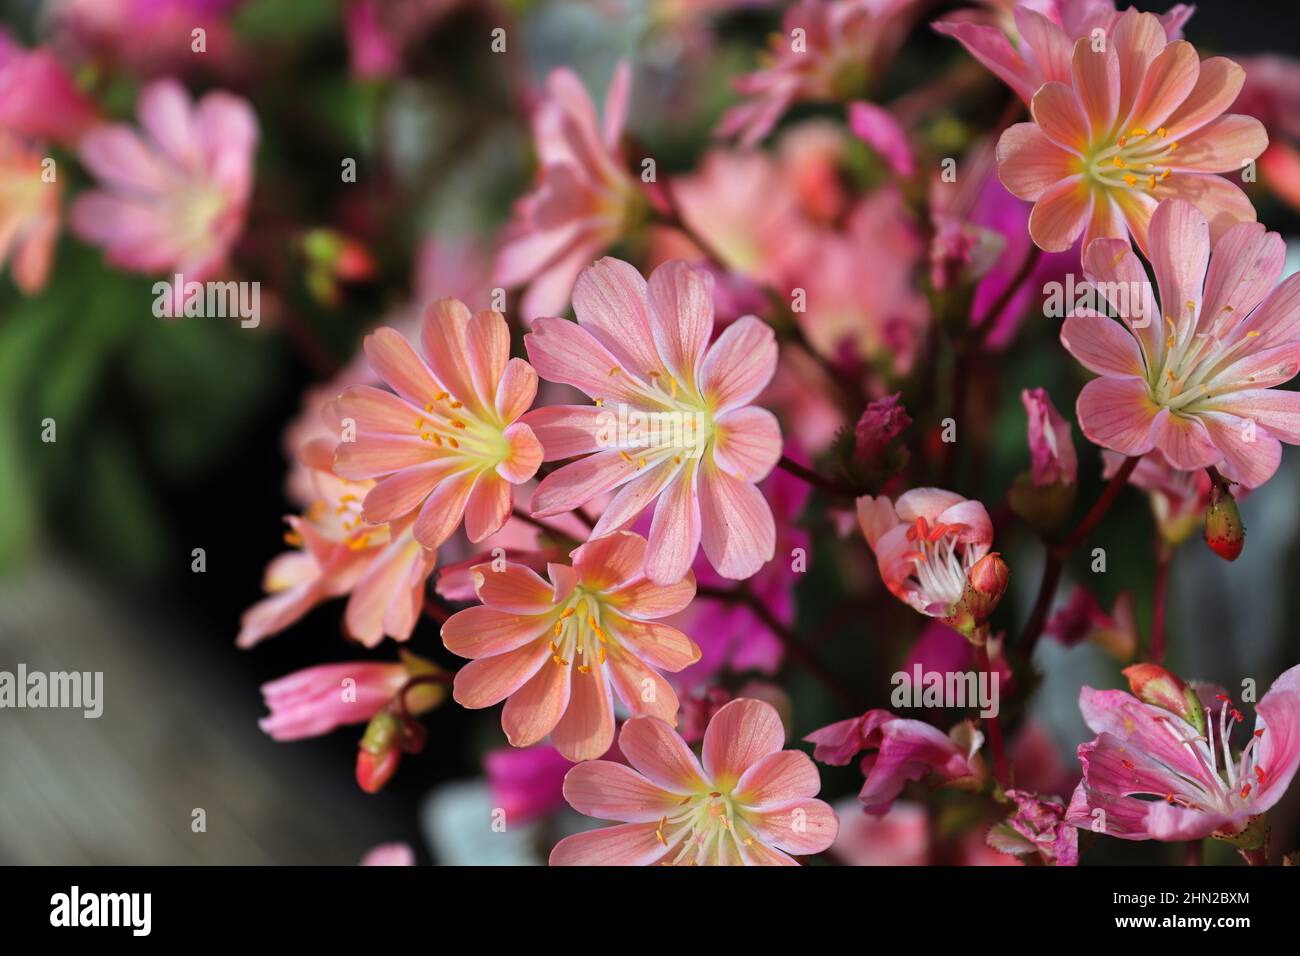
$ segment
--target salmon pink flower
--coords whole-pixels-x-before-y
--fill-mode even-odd
[[[622,825],[585,832],[560,840],[550,855],[550,865],[798,865],[794,857],[820,853],[835,841],[839,821],[829,805],[815,797],[820,788],[819,774],[811,759],[801,751],[783,750],[785,730],[777,711],[767,702],[740,698],[723,706],[713,717],[704,735],[701,762],[671,726],[656,717],[640,716],[629,719],[620,732],[619,748],[631,766],[605,761],[589,761],[572,768],[565,778],[564,795],[573,808],[588,816],[617,821]]]
[[[308,479],[295,484],[313,489],[315,496],[303,514],[289,517],[286,541],[297,549],[280,555],[267,566],[263,587],[271,595],[251,607],[243,614],[237,645],[246,649],[291,625],[320,603],[335,596],[350,595],[344,619],[345,632],[368,647],[377,645],[386,635],[403,642],[412,632],[423,608],[426,583],[434,568],[437,553],[422,546],[412,535],[410,520],[378,525],[365,522],[360,503],[374,483],[343,480],[331,471],[332,444],[327,440],[310,442],[301,453]]]
[[[1232,748],[1232,729],[1245,718],[1224,694],[1210,700],[1220,707],[1202,710],[1199,724],[1190,723],[1173,711],[1142,702],[1125,691],[1083,688],[1079,700],[1084,719],[1097,738],[1078,747],[1084,773],[1065,821],[1083,829],[1102,823],[1106,834],[1129,840],[1195,841],[1210,836],[1248,842],[1255,820],[1281,799],[1300,765],[1300,668],[1299,664],[1282,674],[1258,703],[1254,730],[1240,750]]]
[[[152,83],[140,93],[136,108],[144,135],[121,123],[98,125],[83,136],[79,151],[83,163],[104,187],[79,196],[71,212],[72,229],[89,242],[104,245],[109,263],[126,269],[149,273],[181,273],[187,281],[201,282],[221,269],[230,250],[241,233],[253,179],[253,156],[258,137],[257,119],[247,101],[223,91],[207,93],[194,105],[181,84],[169,79]]]
[[[736,89],[749,98],[724,114],[717,133],[722,137],[740,136],[741,145],[752,146],[764,138],[794,103],[807,100],[822,101],[847,100],[861,97],[875,85],[906,36],[918,7],[916,0],[803,0],[786,10],[781,31],[773,36],[766,66],[737,80]]]
[[[690,575],[665,588],[648,581],[643,574],[646,539],[626,531],[589,541],[573,552],[573,565],[550,564],[549,582],[525,566],[507,562],[501,571],[486,563],[476,569],[477,594],[483,604],[453,614],[442,627],[443,643],[454,653],[472,660],[456,674],[453,697],[468,709],[486,708],[506,699],[501,725],[513,747],[528,747],[550,734],[553,746],[574,762],[602,756],[614,740],[613,690],[632,714],[650,714],[675,724],[679,699],[658,671],[678,671],[699,659],[699,649],[683,632],[655,621],[683,609],[695,595],[695,581]]]
[[[591,534],[596,539],[626,527],[655,502],[645,574],[657,584],[671,585],[685,576],[701,544],[710,563],[722,576],[736,580],[751,576],[774,555],[775,527],[771,509],[756,487],[781,456],[781,431],[773,413],[750,404],[772,377],[778,356],[773,329],[752,315],[735,321],[710,345],[714,322],[711,275],[678,260],[662,264],[646,281],[630,264],[606,257],[583,272],[573,292],[577,324],[558,318],[541,318],[524,340],[530,359],[545,379],[578,387],[596,402],[595,406],[556,406],[537,409],[525,418],[543,444],[547,461],[582,456],[545,477],[532,497],[531,510],[539,518],[571,511],[602,492],[617,490]]]
[[[31,295],[43,288],[50,272],[59,226],[59,200],[61,186],[58,181],[46,182],[43,177],[43,155],[39,149],[30,146],[0,127],[0,267],[8,260],[13,281],[23,293]]]
[[[505,317],[490,309],[473,314],[456,299],[441,299],[428,308],[420,329],[421,356],[396,330],[384,326],[365,338],[364,349],[373,369],[397,394],[363,384],[346,389],[334,405],[337,419],[355,425],[355,436],[346,435],[335,451],[335,468],[340,476],[356,481],[379,479],[363,500],[365,520],[382,524],[416,512],[412,533],[427,548],[438,548],[464,519],[467,536],[476,543],[501,529],[512,509],[512,486],[531,480],[542,459],[542,449],[530,427],[516,420],[534,402],[538,378],[529,363],[509,356],[510,336]]]
[[[1102,376],[1089,382],[1079,395],[1075,413],[1088,440],[1125,455],[1141,455],[1158,448],[1176,469],[1193,469],[1216,465],[1232,480],[1253,488],[1268,480],[1279,466],[1281,441],[1300,444],[1300,393],[1272,389],[1300,371],[1300,276],[1276,285],[1283,269],[1284,245],[1279,236],[1254,223],[1238,224],[1219,240],[1210,259],[1210,231],[1204,214],[1186,201],[1170,200],[1160,204],[1151,221],[1152,260],[1161,301],[1158,308],[1139,260],[1122,240],[1099,240],[1087,248],[1084,274],[1123,316],[1124,325],[1095,312],[1067,317],[1060,334],[1063,344],[1083,365]]]
[[[1011,126],[998,141],[997,158],[1001,182],[1016,196],[1035,203],[1029,222],[1031,237],[1045,251],[1064,251],[1083,234],[1084,250],[1095,238],[1132,238],[1145,255],[1149,250],[1148,227],[1159,201],[1177,196],[1195,203],[1208,218],[1215,241],[1238,222],[1255,220],[1255,210],[1241,188],[1216,174],[1237,171],[1261,154],[1269,142],[1263,125],[1254,117],[1224,113],[1241,89],[1246,74],[1235,62],[1221,57],[1200,61],[1194,48],[1184,41],[1170,41],[1156,16],[1129,10],[1119,20],[1101,52],[1089,37],[1074,42],[1068,75],[1052,78],[1034,92],[1030,109],[1035,121]],[[1065,74],[1063,58],[1057,68]]]
[[[264,684],[261,689],[264,701],[272,713],[258,722],[261,729],[277,741],[296,740],[326,734],[343,725],[367,722],[390,702],[412,675],[406,664],[363,661],[321,665],[301,670]],[[413,713],[421,712],[435,705],[443,696],[442,687],[421,685],[407,694],[407,705]],[[410,660],[426,671],[431,665],[412,656]]]
[[[971,568],[989,552],[993,536],[992,523],[983,505],[951,492],[935,488],[917,488],[904,493],[893,503],[886,497],[863,496],[856,501],[859,525],[876,556],[879,572],[888,590],[920,612],[933,617],[946,617],[964,594]]]
[[[603,128],[598,121],[595,107],[577,76],[565,68],[550,73],[546,96],[533,117],[533,136],[540,166],[538,186],[518,203],[506,232],[496,265],[495,282],[506,287],[529,285],[520,310],[525,321],[560,312],[569,299],[576,277],[592,260],[629,232],[645,213],[645,201],[622,162],[618,147],[628,106],[630,71],[626,63],[618,64],[606,98]]]
[[[983,743],[983,736],[969,720],[956,724],[948,735],[921,721],[899,718],[887,710],[875,709],[860,716],[832,724],[809,735],[804,739],[815,744],[814,758],[835,767],[846,765],[861,751],[866,751],[859,764],[866,779],[858,797],[869,814],[880,815],[887,813],[907,782],[933,776],[937,783],[965,786],[978,783],[987,773],[977,753]]]

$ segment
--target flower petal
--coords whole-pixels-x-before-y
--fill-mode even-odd
[[[646,866],[654,863],[664,856],[665,848],[656,836],[657,822],[625,824],[580,833],[562,839],[551,851],[548,862],[550,866]]]
[[[576,762],[594,760],[605,755],[613,744],[615,729],[613,704],[608,681],[603,668],[594,665],[586,673],[576,667],[563,669],[570,672],[570,694],[567,708],[551,733],[551,742],[563,756]]]
[[[774,556],[776,535],[774,518],[770,507],[758,488],[706,463],[700,470],[698,481],[700,519],[702,531],[700,540],[706,555],[715,570],[724,577],[739,580],[750,577]]]
[[[545,664],[551,664],[551,652],[546,642],[538,642],[509,652],[473,660],[456,672],[453,685],[453,699],[462,706],[471,709],[479,709],[494,705],[519,689]]]
[[[429,367],[405,338],[393,328],[380,327],[365,338],[363,345],[369,363],[382,380],[401,396],[420,408],[432,402],[441,389]]]
[[[603,257],[582,271],[573,288],[573,308],[580,325],[591,333],[625,367],[641,376],[660,369],[661,361],[655,347],[648,311],[646,281],[635,267],[619,259]]]
[[[773,705],[755,699],[741,698],[724,705],[711,719],[705,733],[702,752],[703,765],[710,780],[719,787],[734,786],[748,770],[763,758],[780,751],[785,743],[786,733],[780,717]]]
[[[772,808],[750,815],[750,822],[758,832],[763,843],[794,855],[808,855],[822,852],[832,844],[838,832],[839,823],[833,809],[822,800],[809,798],[795,801],[778,808]]]
[[[1075,316],[1067,317],[1061,328],[1060,337],[1063,345],[1077,360],[1092,372],[1102,375],[1125,376],[1144,376],[1145,368],[1140,350],[1134,336],[1113,319],[1099,315]]]
[[[1036,244],[1047,252],[1062,252],[1068,250],[1079,237],[1088,221],[1092,208],[1092,198],[1090,190],[1082,175],[1075,175],[1060,181],[1048,189],[1041,195],[1031,211],[1029,223],[1030,233]]]
[[[442,480],[432,491],[421,507],[412,530],[417,540],[427,548],[436,549],[447,539],[460,523],[465,513],[466,505],[475,482],[475,473],[471,471],[461,471],[450,475]]]
[[[767,386],[776,370],[778,351],[774,332],[767,323],[753,316],[744,316],[727,327],[707,351],[700,372],[700,383],[703,396],[710,403],[715,415],[748,405]]]
[[[712,275],[681,260],[674,260],[664,263],[654,270],[647,283],[650,325],[657,351],[668,372],[682,382],[695,382],[698,370],[713,329],[714,313],[712,290],[713,282]]]
[[[492,562],[475,566],[472,571],[475,591],[480,601],[495,609],[516,614],[540,614],[553,609],[553,587],[534,570],[526,565],[507,562],[498,571]]]
[[[610,626],[616,629],[623,645],[653,667],[671,672],[677,672],[698,661],[701,655],[699,647],[685,634],[676,628],[663,624],[632,619],[611,615]]]
[[[487,658],[509,653],[545,635],[550,630],[551,620],[541,615],[517,613],[486,606],[474,606],[454,613],[442,626],[441,637],[445,647],[458,656],[471,659]]]
[[[591,760],[572,767],[563,780],[564,799],[578,812],[593,818],[630,823],[656,823],[680,803],[680,797],[656,786],[630,767],[610,761]]]
[[[756,809],[786,805],[792,801],[815,796],[820,788],[820,776],[811,758],[804,752],[793,750],[782,750],[762,758],[747,769],[738,781],[734,793],[738,801]]]
[[[531,746],[549,734],[559,721],[570,702],[570,681],[571,667],[547,660],[528,681],[510,695],[503,709],[501,723],[510,745],[517,747]],[[561,754],[572,760],[580,759],[566,754],[561,750]]]
[[[1147,453],[1154,445],[1150,430],[1156,415],[1160,410],[1150,399],[1145,382],[1137,378],[1119,378],[1103,377],[1088,382],[1081,391],[1076,404],[1076,413],[1082,433],[1093,443],[1129,456]]]
[[[996,149],[997,170],[1000,181],[1015,197],[1036,202],[1050,188],[1061,181],[1077,174],[1078,158],[1051,141],[1036,123],[1019,123],[1008,128],[999,139]]]
[[[655,583],[667,585],[681,580],[690,568],[700,545],[702,530],[701,505],[696,488],[698,467],[689,464],[677,472],[673,480],[667,484],[659,496],[651,524],[645,574]]]
[[[630,764],[652,783],[672,793],[681,794],[703,791],[708,787],[698,761],[682,739],[667,722],[655,717],[640,716],[629,719],[624,725],[619,735],[619,748]]]

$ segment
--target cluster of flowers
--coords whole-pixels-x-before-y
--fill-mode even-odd
[[[1099,0],[989,3],[935,24],[1008,86],[1030,114],[961,160],[959,180],[924,177],[914,100],[885,107],[869,100],[922,13],[916,0],[803,0],[787,9],[764,66],[736,83],[743,100],[720,120],[721,145],[666,184],[646,180],[623,132],[634,78],[626,64],[616,70],[601,113],[574,72],[555,69],[530,114],[538,175],[487,259],[471,269],[449,265],[418,321],[367,335],[364,359],[312,394],[295,426],[289,549],[266,569],[266,597],[245,613],[237,643],[251,648],[331,598],[346,597],[345,631],[366,648],[409,640],[425,616],[439,621],[444,649],[468,661],[453,674],[403,648],[400,662],[347,662],[303,670],[264,686],[267,734],[287,741],[367,722],[356,765],[360,786],[375,792],[427,738],[418,718],[450,696],[463,708],[502,707],[501,730],[536,766],[497,753],[488,768],[509,788],[526,777],[546,791],[560,768],[563,798],[575,811],[619,824],[560,840],[552,864],[790,864],[833,847],[842,859],[878,859],[877,817],[907,827],[903,788],[918,779],[979,793],[1002,809],[985,845],[1034,862],[1077,863],[1082,832],[1155,840],[1227,839],[1255,860],[1263,847],[1263,819],[1300,766],[1300,667],[1282,674],[1258,704],[1255,733],[1238,749],[1230,738],[1243,716],[1221,689],[1185,682],[1162,666],[1163,643],[1126,672],[1132,692],[1084,690],[1079,705],[1096,738],[1079,747],[1082,777],[1067,800],[1052,793],[1063,777],[1032,773],[1025,739],[1005,753],[997,717],[939,728],[875,708],[812,733],[816,761],[843,766],[862,753],[861,810],[846,820],[822,800],[815,761],[787,745],[780,690],[760,683],[735,698],[712,684],[722,671],[775,673],[795,647],[793,589],[809,537],[799,522],[812,491],[841,531],[856,520],[887,591],[958,638],[957,668],[1015,675],[1001,637],[988,624],[1010,580],[986,506],[947,489],[908,486],[905,409],[880,384],[911,371],[938,332],[944,304],[960,303],[966,344],[995,351],[1013,338],[1036,283],[1079,267],[1102,299],[1068,312],[1059,339],[1092,378],[1074,409],[1084,437],[1104,451],[1108,491],[1072,534],[1058,536],[1073,506],[1078,464],[1069,423],[1040,388],[1023,393],[1033,469],[1009,492],[1011,509],[1052,541],[1049,571],[1091,531],[1126,481],[1149,493],[1165,548],[1189,538],[1207,511],[1206,540],[1228,559],[1243,545],[1233,496],[1272,478],[1284,443],[1300,443],[1300,395],[1278,388],[1300,370],[1300,277],[1281,280],[1285,248],[1231,177],[1273,154],[1263,123],[1283,110],[1285,71],[1261,69],[1264,84],[1241,98],[1248,70],[1224,57],[1203,59],[1180,35],[1192,9],[1179,6],[1160,17]],[[0,256],[25,291],[46,281],[60,198],[38,180],[44,140],[73,144],[101,187],[76,198],[71,226],[122,268],[196,278],[219,273],[243,228],[258,131],[249,103],[217,91],[194,103],[175,79],[154,81],[138,97],[139,130],[101,121],[50,53],[0,43]],[[1083,589],[1050,618],[1053,577],[1018,650],[1026,657],[1042,631],[1068,643],[1093,634],[1133,656],[1137,632],[1126,599],[1108,613]],[[366,74],[399,69],[403,31],[372,2],[348,5],[355,69]],[[789,125],[774,152],[755,149],[801,101],[841,103],[844,119]],[[765,3],[666,4],[661,29],[698,30],[724,9]],[[841,173],[865,143],[884,182],[859,196]],[[517,309],[473,309],[494,287],[519,293]],[[1287,152],[1267,163],[1287,198]],[[841,473],[832,479],[803,463],[830,456]],[[643,268],[606,253],[632,247]]]

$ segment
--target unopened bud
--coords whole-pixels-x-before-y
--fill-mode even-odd
[[[356,768],[357,783],[368,793],[378,792],[394,774],[400,761],[402,733],[401,724],[398,718],[386,709],[376,714],[370,722],[359,746]]]
[[[1212,550],[1222,558],[1234,562],[1244,548],[1245,531],[1235,499],[1226,487],[1216,482],[1211,491],[1209,505],[1207,509],[1204,531],[1205,540]]]
[[[1204,709],[1195,690],[1167,669],[1154,663],[1144,663],[1130,666],[1121,671],[1129,681],[1133,694],[1145,703],[1161,708],[1175,714],[1203,733],[1205,726]]]
[[[998,552],[991,552],[980,559],[973,565],[968,574],[964,593],[944,622],[969,638],[990,618],[1005,593],[1009,579],[1009,569]]]

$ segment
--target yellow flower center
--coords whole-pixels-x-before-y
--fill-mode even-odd
[[[1171,155],[1179,149],[1179,142],[1170,139],[1164,126],[1152,131],[1139,127],[1134,127],[1113,142],[1099,144],[1083,161],[1083,173],[1095,183],[1107,188],[1122,188],[1141,189],[1152,193],[1159,183],[1171,175],[1169,164]]]

